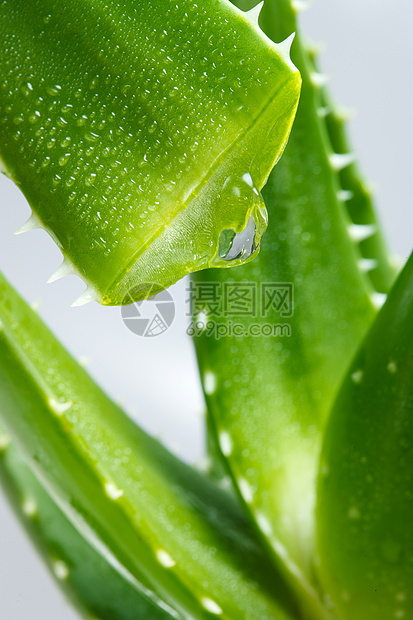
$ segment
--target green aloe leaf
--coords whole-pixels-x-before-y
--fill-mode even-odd
[[[390,620],[413,617],[413,534],[412,530],[413,514],[412,472],[413,452],[413,259],[412,255],[352,364],[334,407],[327,429],[323,447],[318,489],[317,515],[319,566],[320,577],[342,617],[347,620]]]
[[[102,620],[130,620],[143,617],[148,620],[169,620],[176,617],[145,596],[118,573],[81,534],[67,518],[54,501],[46,489],[37,479],[29,466],[25,463],[16,447],[0,425],[0,485],[7,494],[16,514],[47,563],[61,587],[86,617],[94,616]]]
[[[145,0],[66,0],[57,6],[54,0],[0,0],[0,157],[2,170],[18,184],[33,209],[33,215],[21,230],[42,226],[51,234],[63,252],[64,262],[52,279],[77,272],[89,287],[77,304],[94,299],[104,304],[121,304],[126,299],[141,299],[148,295],[148,283],[166,287],[186,274],[209,266],[235,266],[256,254],[268,221],[260,190],[287,142],[300,91],[300,75],[289,59],[289,42],[276,46],[258,29],[255,13],[245,15],[225,0],[176,1],[154,0],[149,6]],[[225,250],[227,235],[240,235],[241,256],[233,256]]]
[[[339,171],[340,183],[342,189],[341,196],[346,205],[352,224],[351,232],[354,240],[359,246],[364,262],[364,266],[371,280],[374,289],[380,294],[387,294],[395,280],[397,269],[395,259],[390,255],[374,203],[374,198],[372,189],[364,178],[356,158],[353,163]],[[330,141],[334,152],[339,154],[352,152],[350,141],[347,134],[347,124],[349,113],[334,103],[328,90],[324,85],[320,92],[322,105],[319,109],[320,118],[324,118]],[[317,51],[315,47],[307,46],[314,69],[318,74]]]
[[[295,123],[283,157],[271,174],[263,192],[271,223],[261,246],[260,256],[252,263],[230,271],[206,271],[195,275],[193,296],[194,316],[193,330],[204,389],[216,439],[244,504],[260,531],[279,566],[283,567],[302,595],[306,614],[313,618],[325,613],[317,607],[319,598],[312,563],[315,533],[314,518],[316,481],[323,432],[329,412],[350,360],[374,318],[377,296],[363,269],[362,257],[352,235],[353,226],[342,199],[339,172],[354,160],[353,154],[334,153],[328,138],[324,120],[320,118],[322,77],[314,72],[312,63],[298,33],[292,48],[292,57],[303,78],[302,93]],[[283,40],[288,32],[297,31],[296,10],[290,0],[265,0],[259,25],[275,41]],[[221,304],[220,310],[207,301],[207,286]],[[238,309],[231,304],[231,295],[238,303]],[[240,326],[237,336],[233,326]]]
[[[91,546],[120,577],[142,597],[174,617],[204,619],[212,617],[282,620],[291,620],[296,617],[287,588],[265,557],[240,508],[233,498],[167,452],[159,443],[144,433],[116,406],[102,392],[56,340],[41,321],[4,279],[0,276],[0,419],[27,463],[64,516],[85,541],[86,553]],[[70,581],[70,566],[66,580]]]

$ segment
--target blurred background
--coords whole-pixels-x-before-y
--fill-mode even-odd
[[[141,338],[131,333],[123,323],[119,308],[103,308],[93,303],[83,307],[71,308],[71,304],[83,291],[84,285],[76,276],[70,276],[49,285],[45,283],[61,262],[60,252],[45,232],[38,230],[17,236],[12,233],[22,225],[31,212],[27,203],[10,181],[0,175],[0,269],[28,301],[37,304],[41,315],[75,357],[88,361],[91,374],[145,429],[158,436],[172,450],[193,464],[203,456],[203,399],[192,344],[185,332],[188,324],[187,281],[182,281],[170,289],[176,304],[176,318],[168,331],[156,338]],[[350,128],[353,144],[366,176],[376,188],[378,209],[392,250],[406,259],[413,246],[413,117],[411,110],[413,95],[413,76],[411,70],[413,55],[413,4],[407,0],[345,0],[313,0],[313,6],[301,16],[302,31],[311,39],[325,44],[321,67],[329,75],[332,92],[339,103],[356,110]],[[0,494],[0,584],[1,616],[6,620],[21,620],[29,616],[33,620],[74,620],[79,617],[66,602],[28,541],[5,501]]]

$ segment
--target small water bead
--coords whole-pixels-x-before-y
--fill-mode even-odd
[[[47,87],[46,86],[46,91],[49,95],[54,96],[58,94],[61,90],[61,86],[59,85],[52,85]]]
[[[64,167],[68,162],[71,155],[71,153],[66,153],[60,157],[59,160],[59,166]]]

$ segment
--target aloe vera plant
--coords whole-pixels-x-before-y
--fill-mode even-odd
[[[221,173],[204,177],[209,164],[202,156],[167,170],[169,180],[179,170],[186,188],[204,185],[204,189],[164,225],[156,240],[145,230],[145,251],[132,254],[135,267],[118,282],[111,276],[130,263],[129,236],[113,256],[96,246],[88,256],[80,249],[107,228],[100,223],[80,236],[85,206],[78,221],[71,208],[62,215],[54,203],[68,204],[68,192],[46,175],[37,186],[31,175],[39,160],[32,141],[37,121],[19,125],[26,148],[8,151],[14,111],[4,109],[0,148],[5,169],[22,187],[44,224],[103,304],[122,303],[130,286],[134,287],[128,301],[145,297],[147,282],[165,286],[191,270],[195,289],[252,292],[262,303],[259,314],[241,314],[234,334],[230,315],[196,299],[192,327],[207,407],[209,470],[202,474],[181,462],[128,418],[93,382],[4,278],[0,278],[0,479],[22,520],[57,577],[82,612],[106,619],[221,618],[240,620],[385,620],[412,616],[411,427],[413,257],[397,280],[370,194],[349,145],[343,118],[330,99],[314,49],[302,38],[297,22],[298,3],[287,0],[267,0],[246,16],[250,3],[238,0],[234,9],[225,2],[202,4],[176,3],[175,28],[187,19],[207,19],[199,40],[185,39],[184,59],[208,49],[208,34],[227,32],[231,24],[241,61],[258,49],[257,68],[270,63],[273,71],[255,92],[257,76],[243,61],[238,79],[245,79],[260,99],[246,100],[252,109],[242,130],[251,142],[243,144],[232,97],[222,140],[228,138]],[[61,72],[67,71],[55,32],[62,32],[63,17],[80,38],[73,57],[89,51],[112,24],[120,25],[113,38],[124,52],[133,35],[145,40],[146,17],[129,29],[125,25],[140,3],[95,3],[100,27],[82,31],[81,2],[66,2],[61,15],[51,9],[31,24],[21,19],[29,13],[23,2],[3,0],[5,34],[15,31],[22,42],[43,21],[45,34],[32,43],[37,52],[49,43]],[[248,227],[252,212],[266,224],[263,200],[271,222],[261,242],[264,226]],[[96,150],[122,146],[122,136],[111,138],[90,145]],[[274,169],[267,175],[285,147],[296,107],[300,77],[302,81],[301,97],[288,145]],[[120,50],[114,54],[113,65],[133,74]],[[212,224],[202,229],[190,210],[197,207]],[[291,64],[281,45],[295,31]],[[184,254],[189,246],[197,253],[206,240],[213,243],[202,257]],[[97,81],[90,109],[106,96]],[[84,129],[72,129],[82,157]],[[161,24],[163,2],[155,3],[154,24]],[[13,94],[13,105],[24,107],[25,92]],[[22,51],[5,38],[8,55]],[[135,109],[125,109],[125,124],[133,122]],[[223,66],[223,77],[234,79],[230,64]],[[168,215],[181,202],[168,197]],[[201,104],[202,118],[211,119],[211,109]],[[166,212],[155,210],[150,228]],[[119,212],[119,230],[130,221]],[[208,132],[210,147],[223,148]],[[191,66],[197,80],[202,73],[196,63]],[[150,104],[158,113],[159,92]],[[51,171],[61,164],[50,154]],[[148,67],[154,81],[157,75],[149,57]],[[206,266],[237,267],[199,271]],[[151,184],[163,169],[155,166]],[[95,199],[104,196],[97,181]],[[184,94],[188,85],[184,79],[179,87]],[[97,36],[87,45],[87,32]],[[171,59],[180,68],[180,54]],[[0,62],[3,72],[7,55]]]

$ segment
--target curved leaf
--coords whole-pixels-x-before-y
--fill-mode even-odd
[[[390,255],[375,206],[372,190],[360,171],[357,160],[339,171],[342,199],[345,203],[347,211],[353,224],[351,230],[354,241],[359,244],[360,251],[365,261],[364,265],[375,290],[382,294],[387,294],[395,280],[397,270],[394,258]],[[323,86],[321,90],[321,106],[319,110],[320,118],[324,118],[330,141],[334,152],[339,154],[352,152],[346,129],[347,119],[347,113],[334,104],[327,87]],[[310,58],[315,71],[318,72],[316,50],[307,45]]]
[[[0,477],[0,484],[13,506],[15,512],[61,586],[83,613],[91,614],[102,620],[134,620],[138,617],[150,620],[171,620],[175,616],[146,597],[129,582],[122,577],[88,542],[64,515],[45,488],[35,477],[30,467],[26,465],[15,445],[11,442],[4,430],[0,427]]]
[[[288,46],[274,46],[249,18],[225,0],[175,1],[153,0],[149,7],[145,0],[69,0],[56,6],[55,0],[1,0],[0,7],[0,155],[3,170],[19,185],[35,213],[22,230],[42,225],[60,245],[65,261],[53,278],[76,271],[89,285],[78,304],[94,299],[111,305],[146,297],[153,283],[164,289],[189,272],[212,266],[233,266],[250,258],[256,253],[268,219],[259,191],[287,142],[300,91],[300,76],[290,60]],[[226,231],[239,234],[246,244],[239,258],[221,252],[220,238]]]
[[[295,617],[294,606],[284,583],[268,562],[234,499],[177,459],[140,429],[104,395],[87,374],[60,345],[40,320],[1,276],[0,278],[0,418],[27,462],[60,510],[89,546],[143,597],[177,618],[205,619],[210,617],[291,620]]]
[[[412,255],[355,359],[339,394],[328,425],[323,448],[318,490],[317,512],[319,571],[322,582],[332,598],[343,618],[350,620],[386,620],[413,617],[413,533],[412,529],[413,515],[412,473],[413,451],[413,259]]]
[[[327,611],[311,610],[311,600],[317,608],[319,597],[313,572],[315,491],[319,456],[324,428],[333,400],[352,357],[375,316],[373,290],[359,263],[361,256],[351,237],[350,221],[340,195],[338,169],[352,162],[352,156],[333,154],[324,124],[319,117],[321,78],[313,75],[311,62],[298,34],[292,48],[292,59],[299,68],[303,79],[302,93],[295,123],[283,157],[271,174],[263,192],[270,216],[270,226],[262,243],[260,255],[252,264],[229,271],[204,271],[194,277],[193,293],[195,342],[207,403],[212,416],[216,439],[244,503],[277,562],[282,566],[301,593],[306,615],[315,617]],[[261,15],[260,26],[277,42],[297,28],[295,10],[290,0],[266,0]],[[211,294],[213,285],[221,306],[218,312],[205,297],[208,285]]]

